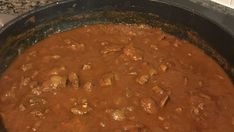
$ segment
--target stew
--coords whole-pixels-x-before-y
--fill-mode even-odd
[[[158,28],[154,28],[143,25],[107,24],[97,24],[82,27],[69,31],[52,35],[46,39],[39,42],[27,50],[14,61],[1,77],[0,82],[0,112],[6,128],[10,132],[115,132],[222,132],[234,132],[234,88],[231,81],[219,65],[202,51],[187,41],[179,39],[162,31]]]

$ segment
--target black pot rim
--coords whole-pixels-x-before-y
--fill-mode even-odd
[[[223,14],[217,11],[210,9],[206,8],[201,5],[196,4],[189,1],[179,1],[161,0],[143,0],[146,1],[154,2],[158,3],[165,4],[169,6],[174,6],[174,7],[182,9],[189,12],[193,14],[201,17],[214,24],[221,29],[229,34],[234,38],[234,16],[233,16],[226,14],[223,13]],[[13,19],[8,22],[1,28],[0,29],[0,35],[8,28],[10,27],[17,22],[23,20],[23,19],[36,13],[54,6],[58,6],[63,4],[75,1],[77,0],[63,0],[61,1],[55,2],[35,9],[22,14]],[[225,19],[226,23],[224,24],[222,19]],[[209,13],[204,13],[207,12]]]

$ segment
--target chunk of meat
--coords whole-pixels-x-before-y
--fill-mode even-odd
[[[26,86],[30,83],[31,79],[32,78],[26,77],[22,77],[20,84],[21,88],[22,86]]]
[[[159,66],[161,71],[166,72],[168,70],[168,66],[165,64],[160,64],[160,66]]]
[[[169,99],[169,95],[165,95],[167,96],[164,96],[160,102],[160,107],[164,107],[168,101]]]
[[[42,91],[41,92],[41,87],[37,86],[36,87],[32,87],[31,93],[38,96],[41,95]]]
[[[22,71],[26,72],[27,71],[31,69],[33,68],[31,67],[33,67],[31,63],[27,63],[29,64],[23,64],[21,67]]]
[[[157,73],[157,72],[154,68],[150,68],[149,71],[149,75],[152,76],[156,75]]]
[[[54,87],[60,87],[58,86],[65,87],[66,85],[66,77],[58,76],[53,76],[50,78],[51,84],[51,86]]]
[[[86,82],[83,87],[86,92],[92,92],[93,86],[94,85],[90,82]]]
[[[150,49],[151,48],[156,51],[158,50],[158,47],[155,45],[150,45]]]
[[[58,75],[65,72],[66,70],[67,69],[63,66],[59,67],[56,67],[50,70],[49,73],[51,75]]]
[[[43,111],[38,110],[34,110],[30,112],[31,115],[38,118],[45,118],[45,112]]]
[[[101,86],[111,86],[112,85],[115,78],[115,77],[113,73],[109,73],[104,75],[103,76],[102,78],[99,82]]]
[[[100,122],[99,125],[104,128],[105,126],[106,128],[106,124],[104,122]]]
[[[67,78],[62,76],[56,75],[52,75],[54,76],[51,76],[49,80],[47,80],[42,83],[42,91],[45,92],[51,92],[59,88],[63,88],[66,87],[67,82]]]
[[[70,109],[71,113],[75,115],[84,115],[89,113],[92,109],[89,105],[87,100],[86,99],[82,99],[84,100],[80,100],[82,101],[77,104],[79,105],[76,105]]]
[[[25,105],[21,104],[19,106],[19,111],[25,111],[26,109]]]
[[[86,46],[82,43],[72,39],[66,39],[65,38],[64,43],[68,45],[66,47],[73,50],[83,50],[85,47]]]
[[[79,86],[79,78],[76,73],[72,72],[68,75],[68,77],[69,83],[73,86],[71,87],[78,88]]]
[[[160,95],[164,94],[164,90],[160,87],[157,85],[152,88],[152,89],[156,94]]]
[[[114,52],[117,52],[122,50],[122,46],[120,45],[108,45],[106,46],[105,46],[103,50],[101,50],[102,55],[103,54],[106,54]]]
[[[133,44],[130,44],[123,49],[124,55],[125,55],[131,59],[135,61],[139,61],[144,59],[143,58],[139,49],[134,48]]]
[[[74,107],[69,110],[75,115],[83,115],[88,113],[89,112],[85,109],[82,109]]]
[[[91,68],[91,64],[85,64],[82,66],[82,70],[90,70]]]
[[[136,79],[136,83],[137,82],[142,85],[148,82],[149,80],[149,76],[147,75],[143,75],[139,77]]]
[[[122,121],[126,119],[124,111],[119,109],[114,110],[111,114],[112,118],[117,121]]]
[[[155,102],[152,98],[142,98],[140,101],[141,106],[145,112],[147,112],[149,114],[153,114],[157,112],[158,110],[157,106]]]
[[[67,80],[66,77],[61,77],[63,76],[54,75],[56,76],[51,76],[50,78],[51,86],[55,88],[60,87],[65,87],[66,85]]]
[[[29,101],[28,102],[30,106],[37,106],[35,105],[40,106],[47,104],[47,101],[43,98],[36,97],[29,99]]]

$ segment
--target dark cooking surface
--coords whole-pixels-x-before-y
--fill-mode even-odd
[[[168,131],[173,132],[223,132],[234,132],[234,89],[232,83],[225,74],[221,67],[199,49],[195,47],[190,43],[184,40],[180,40],[157,29],[153,29],[142,25],[93,25],[58,34],[53,35],[29,49],[15,60],[2,77],[0,81],[1,90],[0,95],[0,109],[5,125],[9,132],[30,131],[34,131],[43,132],[47,131],[66,132],[82,132],[107,131],[120,132],[124,131],[129,132],[164,132]]]

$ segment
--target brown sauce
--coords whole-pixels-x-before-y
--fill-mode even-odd
[[[92,25],[53,35],[30,48],[17,58],[1,77],[0,84],[0,112],[6,127],[9,132],[168,132],[234,132],[234,88],[232,83],[224,72],[220,66],[199,49],[194,46],[190,43],[165,33],[158,29],[140,25],[113,25]]]

